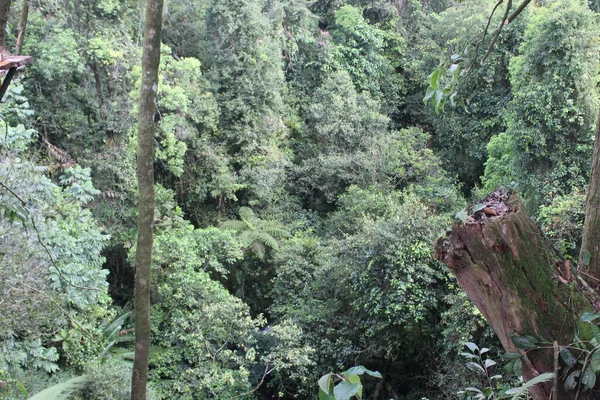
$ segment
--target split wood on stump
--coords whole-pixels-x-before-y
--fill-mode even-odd
[[[437,240],[435,244],[436,258],[443,261],[452,271],[467,294],[495,331],[506,351],[522,353],[524,380],[532,379],[542,373],[554,371],[553,350],[549,348],[524,351],[517,348],[511,339],[511,335],[530,335],[548,342],[557,341],[561,344],[570,343],[577,330],[577,324],[581,313],[594,310],[594,294],[585,292],[586,288],[571,273],[569,263],[560,257],[536,224],[527,214],[523,204],[517,196],[509,191],[501,189],[486,197],[479,206],[469,208],[472,213],[464,222],[456,221],[446,236]],[[530,393],[535,400],[548,400],[552,389],[552,382],[534,386]],[[562,384],[558,384],[559,399],[574,399],[575,391],[565,392]],[[580,399],[588,397],[580,394]]]

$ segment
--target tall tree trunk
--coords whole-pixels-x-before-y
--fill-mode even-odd
[[[155,126],[154,116],[156,109],[156,100],[158,85],[158,72],[160,57],[163,0],[146,0],[146,11],[142,68],[142,77],[139,106],[139,122],[137,156],[137,172],[139,188],[139,207],[137,225],[138,229],[137,240],[135,288],[135,354],[132,381],[131,400],[145,400],[148,374],[148,366],[150,342],[150,292],[153,236],[152,231],[152,224],[154,217],[154,173],[153,169],[154,159],[153,149]]]
[[[585,271],[596,278],[600,278],[600,114],[596,126],[594,150],[592,164],[590,181],[588,189],[586,205],[586,210],[581,249],[579,259],[579,268]]]
[[[17,50],[16,54],[21,56],[22,52],[22,48],[26,31],[27,22],[29,9],[29,0],[24,0],[21,14],[20,19],[19,28],[19,32],[16,45],[17,46]]]
[[[444,261],[456,276],[461,285],[495,331],[506,350],[523,354],[523,376],[528,380],[544,372],[554,372],[553,349],[529,350],[525,356],[525,350],[519,350],[512,341],[511,335],[523,336],[528,335],[563,344],[570,343],[576,331],[579,314],[594,309],[595,296],[577,281],[571,273],[569,264],[562,259],[536,225],[528,216],[523,205],[517,196],[509,192],[497,191],[482,201],[487,207],[473,213],[464,223],[457,220],[446,237],[438,239],[435,245],[436,257]],[[550,382],[534,387],[530,393],[535,400],[548,400],[552,386]],[[559,400],[574,399],[575,391],[567,392],[559,385]]]
[[[10,9],[11,4],[11,0],[0,0],[0,48],[5,48],[6,30],[8,20],[8,16]]]

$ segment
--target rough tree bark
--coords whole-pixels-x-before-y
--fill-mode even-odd
[[[139,188],[139,204],[137,225],[138,229],[137,238],[135,288],[135,354],[132,381],[131,400],[145,400],[147,383],[150,342],[150,292],[153,236],[152,231],[152,224],[154,217],[154,173],[153,168],[154,158],[153,149],[155,126],[154,115],[156,111],[156,100],[158,85],[158,71],[160,58],[163,0],[146,0],[146,12],[142,66],[142,78],[139,105],[139,119],[137,157],[137,172]]]
[[[528,380],[544,372],[554,372],[553,349],[541,349],[525,351],[517,348],[509,335],[531,335],[549,342],[556,341],[561,344],[570,343],[577,329],[579,315],[586,311],[593,311],[598,297],[584,283],[577,280],[571,272],[569,263],[562,259],[534,222],[529,218],[523,205],[518,197],[510,192],[499,190],[482,201],[485,206],[468,217],[465,222],[457,221],[445,237],[439,238],[435,245],[436,257],[444,262],[452,271],[470,298],[493,328],[507,351],[523,353],[523,376]],[[536,400],[549,399],[552,386],[550,382],[534,387],[530,394]],[[558,398],[562,400],[575,398],[575,391],[565,392],[561,383]]]
[[[595,138],[595,142],[591,173],[586,202],[586,214],[582,239],[581,251],[579,258],[579,269],[585,271],[595,278],[600,279],[600,114],[596,125]]]

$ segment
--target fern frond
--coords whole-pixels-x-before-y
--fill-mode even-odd
[[[261,242],[266,246],[274,249],[278,249],[279,248],[277,240],[275,239],[267,233],[263,232],[258,232],[257,239]]]
[[[241,219],[245,222],[249,224],[251,224],[257,220],[257,218],[254,212],[248,207],[240,207],[238,213]]]
[[[86,374],[81,376],[75,377],[66,381],[47,388],[28,399],[31,400],[64,400],[69,398],[75,394],[75,393],[84,389],[88,383],[89,378]]]
[[[249,247],[256,240],[255,237],[256,231],[242,231],[238,237],[238,239],[242,247]]]
[[[237,220],[230,220],[226,221],[221,224],[221,228],[227,230],[231,230],[239,232],[247,229],[248,228],[247,224],[243,221]]]
[[[276,238],[285,238],[290,236],[290,235],[289,231],[277,226],[265,226],[264,228],[263,226],[263,231]]]
[[[265,248],[263,244],[259,241],[256,241],[252,243],[252,244],[249,248],[260,260],[264,259],[266,249]]]

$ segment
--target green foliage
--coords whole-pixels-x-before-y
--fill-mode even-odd
[[[206,24],[206,35],[203,46],[206,56],[207,76],[215,91],[220,110],[220,129],[222,137],[232,148],[232,152],[241,151],[247,158],[253,152],[262,150],[282,127],[279,114],[283,107],[281,93],[284,84],[280,44],[274,31],[277,24],[261,12],[267,6],[264,0],[245,1],[236,0],[225,2],[214,1],[207,11]]]
[[[359,92],[367,92],[380,103],[385,114],[390,116],[398,112],[398,109],[402,102],[402,93],[404,88],[402,75],[396,70],[404,53],[406,45],[404,38],[393,28],[397,21],[393,19],[377,25],[370,24],[365,20],[361,9],[350,5],[344,5],[336,11],[334,28],[331,32],[333,43],[332,50],[335,63],[331,68],[347,71],[350,75],[355,86]]]
[[[418,128],[408,128],[397,131],[389,129],[389,119],[380,113],[378,104],[365,94],[358,94],[348,74],[344,72],[338,72],[330,75],[313,96],[313,104],[309,107],[304,131],[300,139],[302,144],[298,146],[297,164],[294,171],[297,181],[295,189],[314,207],[325,208],[336,200],[352,184],[362,188],[377,187],[384,190],[402,189],[414,184],[415,190],[420,191],[423,198],[430,197],[433,203],[444,197],[444,202],[457,195],[450,190],[442,194],[451,184],[442,170],[437,159],[427,147],[428,135]]]
[[[310,235],[295,235],[276,256],[277,276],[274,281],[275,303],[271,310],[276,316],[283,315],[296,321],[305,332],[305,339],[316,351],[317,365],[335,367],[353,363],[358,353],[363,360],[377,360],[377,369],[398,361],[410,359],[413,370],[425,365],[427,361],[419,360],[412,343],[417,340],[425,346],[433,346],[438,324],[434,316],[441,303],[445,291],[444,276],[440,267],[431,257],[430,241],[446,223],[447,219],[434,216],[429,208],[409,194],[379,192],[351,187],[348,193],[340,199],[340,209],[330,223],[331,232],[325,244]]]
[[[572,257],[576,256],[584,203],[583,187],[590,150],[597,70],[595,18],[582,4],[567,0],[540,7],[507,25],[484,67],[469,66],[488,47],[489,37],[477,44],[493,2],[329,0],[211,0],[200,4],[171,0],[165,10],[164,46],[156,104],[156,191],[151,369],[157,394],[169,398],[314,398],[315,380],[328,371],[341,371],[358,363],[386,373],[385,383],[360,382],[354,368],[327,384],[326,396],[346,398],[376,391],[380,398],[451,397],[469,378],[454,358],[458,344],[470,337],[493,340],[481,317],[449,274],[432,256],[431,243],[465,204],[460,193],[480,184],[485,190],[508,184],[540,196],[543,206],[537,215],[551,239]],[[20,82],[13,82],[0,113],[0,188],[0,342],[1,396],[17,398],[84,373],[91,377],[82,396],[91,399],[128,397],[130,366],[122,358],[131,335],[127,312],[131,304],[136,209],[135,138],[142,14],[138,0],[32,2],[24,51],[35,59]],[[580,362],[586,353],[570,349],[571,383],[590,385],[592,377]],[[440,110],[455,92],[456,105],[439,114],[420,101],[427,85]],[[12,47],[17,30],[16,11],[10,18],[8,44]],[[491,27],[500,24],[499,14],[492,18]]]
[[[514,176],[526,198],[535,205],[543,204],[546,196],[566,194],[576,187],[581,187],[587,182],[592,145],[593,130],[598,102],[596,92],[588,89],[597,86],[598,64],[594,61],[600,51],[596,15],[580,2],[558,1],[546,7],[536,8],[519,49],[519,54],[510,61],[510,76],[513,98],[510,104],[507,119],[507,134],[514,152]]]
[[[421,93],[425,90],[423,84],[427,85],[425,101],[434,103],[426,116],[417,115],[418,120],[428,120],[434,130],[433,143],[438,155],[449,172],[458,174],[460,181],[465,183],[465,189],[477,184],[483,172],[483,165],[486,159],[486,145],[492,136],[497,135],[505,129],[505,109],[511,97],[507,73],[507,62],[514,54],[520,40],[527,19],[525,14],[504,28],[502,34],[485,63],[480,65],[479,60],[487,49],[492,32],[483,41],[481,35],[493,7],[493,3],[482,1],[459,3],[439,14],[428,15],[422,25],[424,32],[415,39],[415,46],[411,48],[415,59],[409,65]],[[491,30],[498,26],[501,12],[497,12],[491,23]],[[425,70],[434,72],[427,76]]]
[[[105,399],[126,400],[131,397],[131,383],[132,363],[118,358],[109,357],[101,362],[92,363],[87,370],[88,381],[82,394],[82,400],[101,400]],[[147,399],[154,400],[162,398],[157,393],[152,382],[148,384],[148,390]]]
[[[256,352],[253,348],[255,340],[252,334],[263,323],[261,319],[252,319],[246,305],[226,291],[220,283],[211,279],[208,272],[225,273],[226,266],[242,257],[238,243],[230,233],[214,228],[204,230],[194,229],[186,222],[180,222],[179,226],[159,232],[156,236],[154,247],[154,274],[155,286],[152,315],[153,345],[160,349],[151,356],[151,375],[156,384],[157,393],[166,397],[186,398],[219,398],[228,397],[249,390],[250,367],[256,360]]]
[[[319,400],[349,400],[354,397],[360,399],[363,397],[363,388],[360,375],[367,374],[381,380],[382,376],[379,372],[369,370],[362,366],[355,366],[340,374],[329,373],[321,377],[318,382],[319,388]]]
[[[513,176],[515,157],[514,149],[511,142],[510,136],[506,133],[501,133],[492,137],[487,145],[488,158],[485,164],[485,171],[482,177],[483,190],[487,192],[493,191],[502,186],[514,186]]]
[[[544,232],[553,242],[556,248],[561,250],[563,254],[567,255],[574,259],[578,259],[585,214],[585,204],[586,198],[585,194],[576,189],[572,193],[552,198],[552,202],[547,206],[542,206],[539,208],[538,219]]]
[[[490,352],[488,348],[480,348],[472,342],[465,343],[470,352],[461,352],[461,355],[469,360],[466,363],[467,368],[472,371],[481,376],[485,382],[486,387],[482,389],[475,387],[468,387],[457,393],[467,400],[476,399],[480,400],[493,399],[505,399],[518,400],[524,398],[528,398],[528,391],[531,387],[541,383],[551,381],[555,376],[553,372],[549,372],[543,373],[517,387],[511,387],[502,381],[502,375],[493,373],[498,363],[486,355],[484,359],[484,354]],[[513,336],[513,341],[520,343],[530,343],[530,339],[517,336]],[[516,354],[517,361],[520,355]]]

